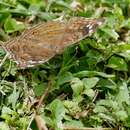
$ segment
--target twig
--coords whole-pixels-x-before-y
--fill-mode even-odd
[[[66,130],[117,130],[113,128],[89,128],[85,127],[81,128],[69,127],[63,126],[63,129]]]
[[[48,94],[51,87],[51,82],[49,80],[48,85],[44,93],[41,97],[38,103],[37,107],[37,111],[38,111],[41,105],[45,98],[45,96],[46,98]]]
[[[47,7],[48,3],[48,0],[44,0]]]
[[[42,119],[40,115],[35,115],[35,119],[37,126],[39,130],[48,130],[48,129],[45,124],[44,120]]]
[[[99,93],[97,89],[95,92],[95,95],[92,101],[92,103],[94,103]]]
[[[42,104],[44,100],[46,96],[47,97],[48,94],[51,87],[51,81],[49,81],[48,84],[47,88],[44,93],[41,97],[38,103],[35,113],[35,117],[34,118],[36,122],[37,126],[39,130],[48,130],[48,129],[45,124],[45,122],[38,113],[39,110],[41,105],[42,105]]]

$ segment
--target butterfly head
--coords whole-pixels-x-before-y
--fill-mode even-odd
[[[98,27],[102,25],[105,21],[104,19],[95,19],[91,20],[87,22],[85,22],[87,23],[83,25],[83,35],[89,35],[87,36],[91,35],[94,31],[95,32]]]

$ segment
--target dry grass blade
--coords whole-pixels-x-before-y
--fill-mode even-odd
[[[118,130],[114,128],[89,128],[85,127],[81,128],[67,127],[63,127],[64,130]]]
[[[44,120],[42,119],[40,115],[36,115],[35,118],[36,123],[39,130],[48,130],[48,129],[45,124]]]

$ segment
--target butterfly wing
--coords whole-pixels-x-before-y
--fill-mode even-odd
[[[55,43],[58,43],[62,38],[66,25],[67,24],[63,22],[53,21],[52,22],[44,23],[45,24],[40,24],[26,31],[20,36],[16,39],[16,38],[6,44],[5,47],[4,47],[7,52],[10,53],[11,57],[17,64],[19,68],[22,68],[31,67],[37,64],[43,63],[47,61],[51,58],[56,54],[57,46]]]
[[[72,44],[76,43],[81,40],[87,37],[88,36],[89,36],[96,31],[97,28],[104,23],[104,19],[89,19],[81,17],[81,18],[76,17],[69,20],[71,21],[68,22],[64,36],[62,40],[59,44],[60,44],[59,47],[59,51],[61,51],[66,47],[71,45]]]
[[[55,55],[61,53],[64,49],[66,47],[79,41],[95,32],[96,28],[103,23],[104,20],[100,19],[94,19],[90,20],[90,19],[76,17],[71,19],[67,22],[55,21],[48,22],[46,23],[40,24],[26,31],[20,36],[5,44],[5,47],[4,47],[7,52],[10,53],[11,57],[17,64],[19,68],[22,68],[31,67],[37,64],[43,63],[47,61]]]

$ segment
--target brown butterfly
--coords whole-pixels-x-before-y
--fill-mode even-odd
[[[52,21],[45,23],[39,24],[27,30],[21,35],[7,42],[3,45],[3,47],[7,53],[9,53],[11,59],[13,59],[17,64],[19,68],[25,68],[35,66],[35,65],[43,63],[47,61],[51,58],[60,53],[63,52],[64,48],[77,42],[92,34],[92,33],[96,31],[97,27],[103,24],[104,23],[104,19],[89,19],[81,17],[74,17],[67,21]]]

